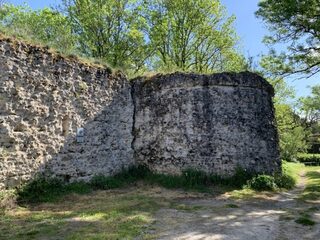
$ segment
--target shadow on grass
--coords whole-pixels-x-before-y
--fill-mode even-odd
[[[80,194],[86,194],[96,190],[100,190],[119,189],[133,185],[140,181],[146,185],[157,186],[161,186],[170,189],[182,189],[186,191],[193,191],[207,193],[215,193],[218,188],[219,193],[236,189],[241,189],[244,184],[250,179],[252,178],[252,175],[239,169],[234,176],[227,178],[223,178],[216,176],[209,175],[203,172],[191,169],[184,170],[181,175],[167,175],[154,173],[144,166],[138,166],[136,167],[132,167],[114,176],[107,176],[99,175],[92,178],[88,183],[82,182],[66,183],[61,180],[55,178],[51,179],[41,177],[33,179],[33,180],[18,190],[18,202],[21,206],[32,203],[54,202],[69,194],[75,193]]]
[[[307,181],[307,185],[303,193],[301,198],[304,200],[319,200],[320,198],[320,172],[316,171],[310,171],[306,173]]]
[[[152,214],[167,203],[164,201],[158,201],[154,198],[141,194],[137,194],[132,191],[115,194],[108,191],[97,191],[90,194],[84,195],[70,195],[66,196],[58,202],[33,205],[23,208],[16,209],[0,216],[0,239],[85,239],[132,239],[140,234],[147,226],[153,222]]]

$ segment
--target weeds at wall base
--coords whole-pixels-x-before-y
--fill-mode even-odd
[[[247,172],[240,168],[237,169],[235,175],[229,178],[224,178],[214,175],[209,175],[201,171],[193,169],[187,169],[180,175],[170,175],[158,174],[151,172],[146,166],[139,166],[137,167],[132,167],[114,176],[110,177],[99,175],[92,178],[90,182],[82,182],[66,183],[61,180],[39,177],[20,188],[17,192],[17,199],[20,204],[36,203],[43,202],[52,202],[60,200],[64,196],[71,193],[86,194],[94,190],[104,190],[127,187],[139,181],[143,181],[145,184],[156,185],[171,189],[183,189],[188,191],[211,192],[214,185],[227,186],[233,189],[240,189],[252,181],[256,176]],[[265,177],[260,177],[260,185],[269,184],[269,183],[276,184],[277,181],[272,177],[268,175],[267,179],[267,183],[264,181]],[[287,185],[281,183],[281,187],[286,186]],[[274,190],[273,188],[269,188],[266,190]],[[254,188],[253,184],[250,185]]]

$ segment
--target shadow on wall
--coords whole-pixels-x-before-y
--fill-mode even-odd
[[[82,126],[84,133],[83,137],[75,134],[80,129],[75,126],[71,128],[72,133],[67,136],[64,144],[61,150],[48,161],[45,165],[45,171],[51,174],[50,176],[61,178],[68,182],[71,181],[87,181],[95,175],[101,174],[109,176],[119,172],[124,168],[126,168],[134,164],[133,155],[133,151],[131,145],[133,139],[132,135],[133,109],[128,93],[128,89],[123,89],[115,95],[110,103],[100,112]]]
[[[109,103],[93,117],[86,120],[80,119],[80,112],[59,113],[56,120],[52,122],[48,122],[43,126],[38,125],[38,130],[28,131],[28,129],[19,129],[15,128],[8,137],[12,140],[12,145],[7,147],[7,155],[3,157],[0,167],[4,174],[1,181],[5,188],[11,188],[17,186],[33,177],[38,173],[43,173],[48,174],[52,177],[57,177],[67,181],[73,181],[88,180],[93,176],[97,174],[112,175],[133,164],[133,150],[131,149],[132,137],[133,108],[130,100],[131,96],[128,87],[117,91]],[[83,128],[84,134],[79,143],[76,134],[78,128]],[[27,121],[21,116],[16,116],[22,120],[10,126],[19,125],[23,122],[29,125]],[[13,151],[21,145],[26,147],[25,152]],[[46,127],[46,131],[40,131],[41,127]],[[60,108],[53,111],[59,112]],[[79,107],[76,111],[81,111]],[[36,160],[33,156],[37,156]]]
[[[52,53],[46,49],[17,42],[0,39],[0,145],[0,188],[14,187],[29,179],[39,172],[48,172],[52,176],[61,178],[67,181],[86,180],[97,174],[111,175],[137,162],[146,165],[152,170],[160,173],[179,174],[183,169],[192,168],[219,175],[233,175],[237,165],[251,172],[271,174],[280,170],[277,133],[274,121],[274,111],[272,103],[273,87],[258,75],[246,72],[242,73],[225,73],[209,75],[178,73],[163,75],[154,75],[151,79],[143,77],[135,80],[133,87],[121,73],[112,74],[110,69],[90,65]],[[83,128],[84,132],[83,142],[77,142],[76,133],[79,128]]]
[[[50,52],[46,49],[30,45],[17,41],[0,39],[0,182],[0,189],[14,187],[34,176],[37,172],[50,171],[55,176],[68,180],[85,180],[96,173],[111,174],[133,163],[132,148],[131,150],[133,109],[130,84],[122,73],[112,74],[110,69],[81,62],[76,59],[68,59],[58,54]],[[84,143],[75,142],[77,128],[84,128]]]

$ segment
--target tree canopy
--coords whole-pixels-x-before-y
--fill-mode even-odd
[[[116,68],[120,68],[133,75],[148,71],[173,71],[178,70],[205,73],[211,73],[219,71],[240,71],[245,69],[245,60],[238,50],[238,37],[233,26],[235,16],[228,17],[225,9],[218,0],[91,0],[62,0],[62,4],[57,10],[49,9],[33,10],[27,6],[17,6],[6,4],[0,12],[0,28],[10,32],[15,35],[23,35],[34,40],[38,40],[65,53],[74,53],[84,56],[96,58],[103,61]]]
[[[265,38],[265,42],[269,44],[283,43],[288,44],[287,51],[278,54],[273,50],[267,58],[275,67],[274,69],[276,73],[283,75],[294,74],[306,74],[308,77],[314,75],[320,72],[320,0],[263,0],[259,2],[259,8],[256,14],[259,17],[265,22],[273,34],[273,35]]]
[[[70,24],[68,22],[67,17],[52,9],[46,8],[38,10],[34,10],[27,6],[28,5],[17,6],[6,4],[0,9],[0,30],[3,30],[8,33],[16,36],[20,36],[29,40],[41,43],[52,47],[58,49],[63,52],[72,51],[75,45],[75,41]]]
[[[229,70],[239,71],[243,68],[244,62],[243,58],[236,50],[238,38],[233,27],[235,16],[226,17],[226,13],[224,8],[218,0],[153,0],[144,2],[144,6],[145,18],[148,26],[147,37],[154,52],[154,68],[174,68],[186,71],[190,70],[198,72],[211,72]]]

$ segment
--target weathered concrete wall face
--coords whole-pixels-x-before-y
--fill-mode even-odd
[[[280,164],[277,133],[274,120],[274,114],[272,102],[273,89],[265,80],[254,74],[242,73],[240,74],[225,74],[205,75],[183,74],[159,75],[149,79],[142,78],[136,79],[133,85],[135,108],[134,130],[135,136],[133,145],[135,152],[136,161],[147,165],[154,171],[165,173],[176,174],[187,168],[195,168],[219,175],[229,175],[234,173],[237,165],[249,171],[263,173],[273,173],[280,170]]]
[[[92,176],[100,173],[110,175],[133,164],[133,152],[131,146],[132,139],[133,109],[130,84],[122,74],[112,74],[110,69],[90,66],[71,59],[66,59],[45,49],[32,46],[8,39],[1,39],[0,44],[0,188],[16,186],[21,182],[31,178],[35,173],[47,170],[53,176],[57,176],[71,181],[76,180],[87,180]],[[84,143],[77,143],[75,135],[77,128],[84,128]]]

